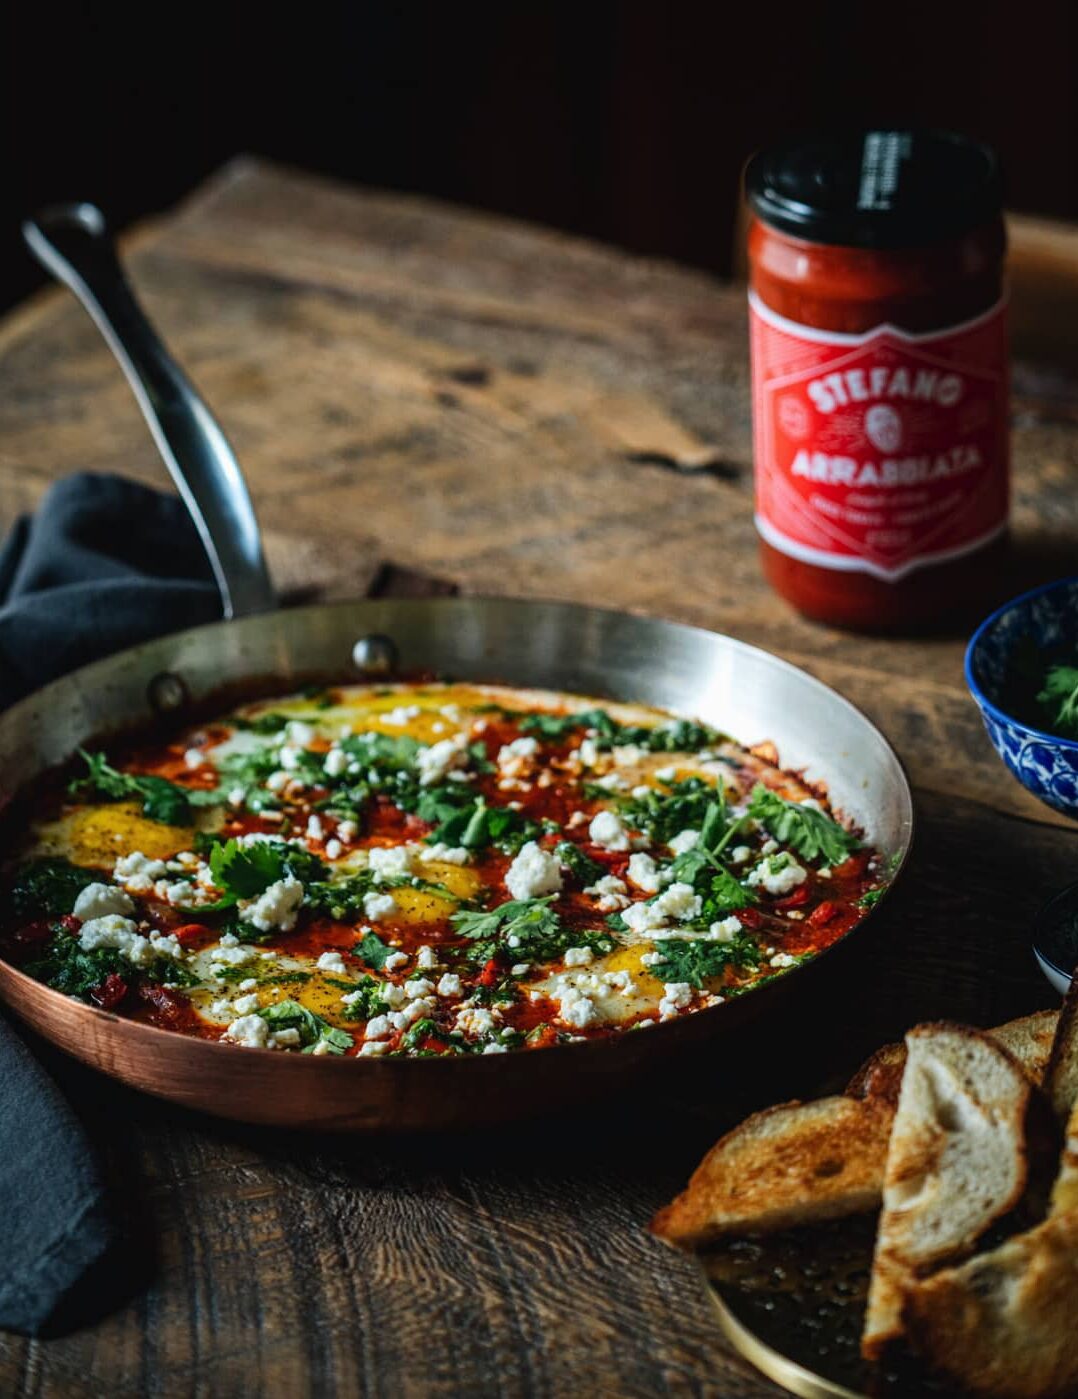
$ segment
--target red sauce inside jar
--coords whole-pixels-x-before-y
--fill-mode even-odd
[[[754,215],[749,234],[757,515],[763,570],[776,591],[811,618],[865,631],[919,630],[945,626],[981,607],[1005,548],[1008,499],[1007,368],[1003,305],[1004,235],[998,169],[990,151],[962,138],[934,132],[858,132],[847,137],[792,145],[757,155],[745,176]]]

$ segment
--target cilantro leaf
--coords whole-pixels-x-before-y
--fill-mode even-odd
[[[621,799],[618,804],[623,817],[629,825],[646,833],[656,843],[666,843],[684,829],[702,829],[712,804],[725,800],[717,788],[696,776],[672,784],[667,793],[652,788],[646,796]]]
[[[1061,664],[1051,665],[1046,673],[1043,687],[1037,695],[1037,700],[1047,715],[1050,729],[1065,737],[1078,738],[1078,667]]]
[[[96,795],[112,801],[139,798],[142,802],[144,815],[150,819],[171,825],[190,825],[193,821],[190,794],[186,788],[158,776],[122,772],[113,767],[102,752],[91,753],[80,748],[78,752],[87,765],[89,773],[69,784],[69,794],[78,797]]]
[[[276,1030],[297,1028],[305,1052],[309,1052],[320,1043],[325,1043],[329,1053],[340,1055],[352,1047],[354,1042],[350,1033],[333,1027],[323,1019],[296,1001],[287,999],[255,1012]]]
[[[588,946],[602,954],[613,949],[615,942],[609,935],[591,930],[566,927],[551,906],[555,895],[529,900],[510,900],[490,910],[460,910],[449,919],[457,932],[473,943],[467,954],[469,961],[484,962],[503,953],[511,953],[514,960],[540,962],[559,958],[570,946]]]
[[[232,717],[231,722],[236,729],[253,733],[257,735],[270,736],[283,731],[290,720],[288,715],[272,711],[268,711],[250,718],[237,715]]]
[[[547,739],[559,739],[575,729],[594,730],[594,739],[599,749],[633,745],[654,752],[695,752],[720,742],[723,736],[710,727],[685,719],[673,719],[654,726],[621,724],[604,710],[593,710],[557,715],[539,713],[526,716],[520,723],[521,732],[536,734]]]
[[[820,859],[831,865],[841,864],[861,843],[856,837],[825,814],[800,803],[787,801],[758,782],[752,792],[748,815],[761,823],[775,840],[809,860]]]
[[[370,976],[365,976],[356,984],[348,983],[349,994],[354,997],[341,1012],[343,1018],[351,1020],[368,1020],[385,1008],[381,993],[383,984]],[[334,981],[330,984],[343,985],[347,984]]]
[[[352,950],[352,955],[357,956],[369,966],[375,970],[382,970],[387,959],[398,949],[383,942],[376,933],[370,930]]]
[[[236,899],[248,899],[256,897],[284,876],[284,852],[274,843],[260,841],[242,844],[237,839],[230,839],[222,844],[215,845],[210,854],[209,862],[214,883]]]

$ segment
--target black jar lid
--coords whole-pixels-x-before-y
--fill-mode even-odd
[[[1003,198],[998,160],[990,148],[958,134],[933,130],[863,129],[796,139],[756,154],[746,170],[746,192],[751,207],[768,225],[809,242],[871,248],[919,247],[957,237],[999,214]]]

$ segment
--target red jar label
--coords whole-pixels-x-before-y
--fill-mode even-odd
[[[778,316],[750,292],[757,529],[770,546],[797,559],[828,569],[866,572],[893,582],[915,569],[971,553],[1005,528],[1008,510],[1008,440],[1005,312],[1003,302],[971,321],[927,334],[910,334],[887,324],[858,335],[816,330]]]

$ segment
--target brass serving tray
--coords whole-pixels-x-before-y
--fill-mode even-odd
[[[874,1214],[763,1237],[749,1237],[725,1243],[699,1257],[723,1330],[732,1345],[762,1373],[790,1392],[806,1399],[871,1399],[955,1394],[954,1387],[908,1368],[897,1369],[865,1363],[859,1350],[877,1220]]]

